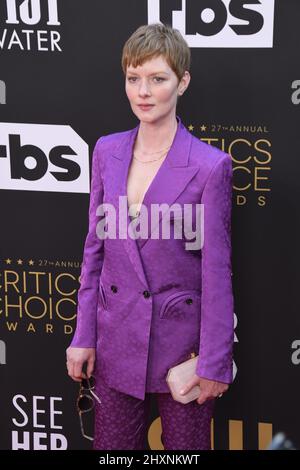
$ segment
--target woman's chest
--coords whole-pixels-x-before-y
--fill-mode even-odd
[[[131,164],[129,168],[127,182],[127,196],[128,200],[129,212],[132,216],[139,210],[141,205],[144,199],[145,194],[151,185],[157,174],[163,161],[147,163],[142,163],[133,159]]]

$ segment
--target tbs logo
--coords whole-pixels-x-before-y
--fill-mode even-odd
[[[0,123],[0,189],[25,190],[84,193],[89,193],[89,153],[87,143],[69,126],[53,125]]]
[[[158,22],[169,24],[180,31],[190,47],[209,47],[226,48],[235,47],[247,48],[273,47],[274,6],[275,0],[170,0],[166,1],[160,0],[148,0],[148,24]]]

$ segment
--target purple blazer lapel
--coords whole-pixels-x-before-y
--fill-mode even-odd
[[[147,208],[148,218],[148,233],[147,238],[134,240],[129,235],[123,240],[125,248],[132,263],[140,279],[145,286],[149,287],[145,275],[142,263],[140,251],[143,247],[151,238],[151,233],[155,230],[156,226],[151,226],[151,204],[167,204],[166,209],[160,213],[158,224],[169,206],[173,204],[185,188],[189,182],[199,170],[199,166],[189,166],[189,157],[191,149],[192,137],[190,133],[185,127],[177,115],[178,127],[172,145],[167,155],[145,194],[143,201],[143,205]],[[132,158],[134,142],[139,129],[139,125],[124,135],[119,145],[112,154],[114,162],[114,168],[112,169],[114,177],[114,201],[117,212],[119,207],[118,196],[127,196],[127,182],[130,164]],[[128,203],[126,220],[122,221],[128,231],[129,224],[131,223],[128,213]],[[119,223],[119,217],[117,213],[117,223]]]
[[[151,235],[155,230],[159,224],[164,214],[168,211],[168,207],[172,205],[183,191],[189,182],[199,170],[199,166],[189,166],[189,157],[191,149],[192,137],[190,133],[182,123],[178,116],[179,123],[173,143],[165,159],[144,196],[143,203],[147,209],[148,219],[148,234],[147,238],[138,240],[140,249],[151,240]],[[152,204],[167,204],[159,214],[158,223],[152,226],[150,222]]]
[[[128,201],[126,205],[126,213],[124,218],[120,219],[120,214],[122,218],[125,210],[120,210],[120,196],[127,197],[127,179],[134,142],[139,128],[139,125],[125,134],[117,147],[111,154],[113,158],[109,161],[109,165],[111,166],[109,174],[111,179],[113,180],[113,184],[109,184],[110,192],[107,200],[113,204],[116,210],[116,221],[118,227],[124,227],[126,236],[120,240],[123,242],[129,258],[139,278],[147,290],[149,288],[142,263],[138,245],[136,240],[128,236],[128,228],[131,221],[130,220],[128,212]]]

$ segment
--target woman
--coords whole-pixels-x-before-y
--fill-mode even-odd
[[[232,165],[228,154],[193,137],[176,114],[177,99],[186,91],[190,81],[190,49],[178,30],[161,24],[151,24],[139,27],[124,45],[122,59],[127,95],[133,112],[139,120],[138,126],[131,130],[103,136],[97,142],[93,153],[92,182],[89,215],[89,231],[85,243],[78,302],[77,326],[71,345],[67,350],[67,366],[70,377],[77,382],[84,378],[83,367],[87,363],[87,375],[95,374],[96,390],[103,403],[96,405],[94,449],[143,449],[150,396],[155,394],[162,423],[162,438],[165,449],[210,449],[210,425],[215,398],[222,395],[232,381],[233,301],[231,278],[231,245],[230,236]],[[189,358],[192,353],[199,354],[196,372],[182,393],[186,393],[196,384],[200,385],[201,393],[198,399],[187,404],[178,403],[171,396],[165,379],[169,368]],[[184,207],[194,208],[204,205],[204,245],[188,246],[191,230],[174,232],[188,219],[183,212]],[[105,240],[97,208],[100,216],[109,211],[108,226],[115,215],[115,225]],[[162,237],[159,232],[167,219],[171,236]],[[143,229],[143,238],[137,238],[139,224]],[[163,209],[156,218],[155,210],[159,204]],[[192,222],[199,219],[192,213]],[[198,226],[196,236],[201,232]]]

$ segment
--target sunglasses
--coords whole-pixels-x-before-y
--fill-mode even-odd
[[[101,400],[94,391],[95,387],[95,377],[91,376],[90,378],[86,378],[82,379],[80,383],[79,394],[77,400],[77,410],[79,415],[81,432],[83,437],[92,441],[93,441],[93,437],[86,434],[84,428],[83,419],[82,417],[84,413],[88,413],[94,408],[95,404],[95,399],[101,405]]]

